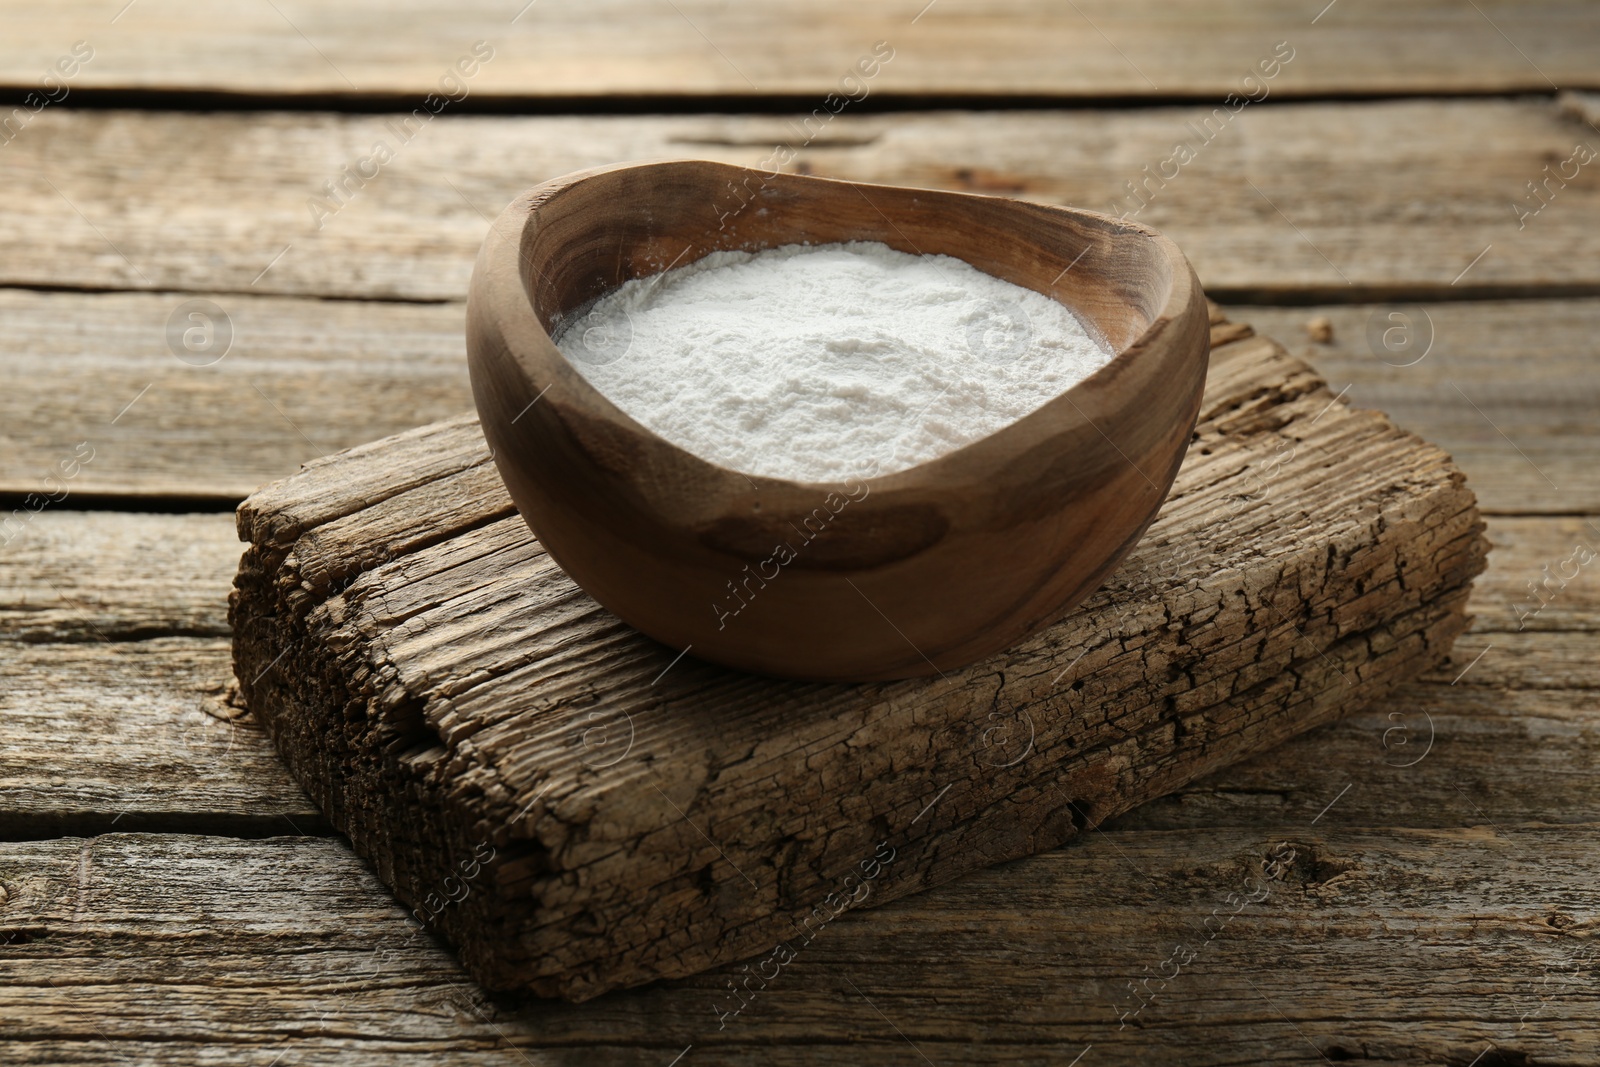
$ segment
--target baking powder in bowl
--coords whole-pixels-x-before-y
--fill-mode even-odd
[[[654,433],[699,457],[748,474],[822,483],[904,470],[984,437],[1030,413],[1104,365],[1114,353],[1063,305],[947,256],[905,254],[873,241],[812,246],[789,245],[756,253],[717,251],[687,266],[626,282],[560,328],[556,340],[561,352],[612,403]]]

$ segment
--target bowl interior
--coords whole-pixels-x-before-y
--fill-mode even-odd
[[[1100,215],[993,197],[879,186],[751,170],[709,162],[686,161],[630,166],[595,172],[552,192],[523,232],[520,253],[523,286],[536,317],[550,338],[558,335],[566,319],[623,282],[688,264],[714,251],[756,251],[788,244],[877,241],[908,254],[947,254],[991,275],[1041,293],[1067,306],[1117,354],[1131,346],[1157,319],[1171,296],[1173,265],[1144,228]]]

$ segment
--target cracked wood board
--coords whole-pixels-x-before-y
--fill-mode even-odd
[[[1282,346],[1214,313],[1208,389],[1189,454],[1160,517],[1108,585],[1059,622],[997,657],[939,678],[856,686],[790,682],[740,674],[683,657],[629,629],[579,591],[541,550],[506,497],[473,418],[462,416],[321,459],[250,497],[237,513],[245,551],[231,599],[235,668],[244,696],[309,794],[407,905],[430,917],[484,987],[579,999],[805,943],[821,915],[912,894],[977,868],[1054,847],[1145,801],[1356,709],[1441,660],[1467,624],[1466,598],[1488,550],[1474,498],[1450,457],[1374,412],[1350,409]]]

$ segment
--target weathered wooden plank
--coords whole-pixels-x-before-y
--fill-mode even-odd
[[[1474,631],[1493,641],[1492,632],[1541,632],[1559,630],[1600,631],[1600,517],[1567,516],[1542,518],[1497,517],[1487,520],[1495,565],[1473,586]]]
[[[46,512],[37,515],[0,555],[0,753],[0,836],[22,837],[148,828],[252,834],[327,833],[328,824],[286,773],[260,728],[228,695],[233,683],[225,605],[227,578],[241,553],[229,516]]]
[[[178,331],[205,326],[187,319],[188,294],[82,294],[0,290],[0,314],[8,325],[0,346],[10,386],[0,400],[0,492],[51,494],[106,494],[235,500],[307,460],[448,415],[472,404],[464,357],[462,306],[217,296],[226,319],[217,316],[210,352],[169,345],[168,322],[176,317]],[[76,456],[90,457],[64,482],[57,465]],[[19,511],[24,527],[29,508],[20,500],[0,515]]]
[[[1470,825],[1487,817],[1497,823],[1600,822],[1600,802],[1591,786],[1600,767],[1591,739],[1600,728],[1593,694],[1600,686],[1593,634],[1545,631],[1537,634],[1465,635],[1453,657],[1429,682],[1407,686],[1349,719],[1311,731],[1264,754],[1195,781],[1107,823],[1106,829],[1259,826],[1299,815],[1310,818],[1339,796],[1324,821],[1336,826],[1439,827]],[[7,800],[0,822],[0,837],[28,837],[146,828],[253,835],[284,832],[327,833],[326,821],[293,781],[258,723],[224,703],[232,668],[226,647],[216,641],[177,639],[16,647],[0,650],[5,743],[0,746],[0,783]],[[1449,682],[1487,646],[1488,652],[1456,687]]]
[[[1107,824],[1106,831],[1263,826],[1316,819],[1324,827],[1458,827],[1489,823],[1497,825],[1591,823],[1600,815],[1600,806],[1589,799],[1600,762],[1596,757],[1595,677],[1591,672],[1587,689],[1528,689],[1439,681],[1404,686],[1371,708],[1145,804]],[[1458,673],[1487,643],[1489,652],[1467,677],[1486,672],[1507,650],[1472,633],[1461,638],[1450,674]],[[1560,656],[1560,641],[1543,655]],[[1593,657],[1592,637],[1584,656]]]
[[[794,156],[795,168],[864,181],[1000,193],[1117,212],[1136,209],[1129,183],[1143,187],[1141,219],[1167,232],[1185,250],[1212,295],[1329,293],[1383,299],[1393,293],[1596,293],[1600,278],[1592,235],[1600,228],[1600,187],[1584,165],[1532,220],[1520,223],[1515,205],[1582,141],[1600,148],[1594,128],[1546,99],[1255,105],[1199,129],[1212,110],[1204,105],[1129,110],[840,114]],[[384,115],[133,113],[54,108],[4,148],[8,194],[0,230],[0,285],[460,300],[488,222],[515,194],[548,177],[616,160],[690,156],[761,167],[778,144],[799,144],[809,136],[790,118],[775,116],[563,117],[440,117],[403,141]],[[351,179],[381,139],[395,158]],[[1192,142],[1193,160],[1164,165],[1179,141]],[[336,204],[324,184],[337,180],[347,185]],[[707,203],[707,227],[717,226],[716,205]]]
[[[1494,646],[1471,671],[1471,677],[1485,676],[1479,683],[1511,689],[1566,689],[1585,690],[1598,688],[1594,671],[1580,664],[1587,658],[1593,658],[1596,650],[1596,639],[1592,631],[1530,631],[1524,632],[1486,633],[1469,645],[1463,641],[1461,658],[1451,661],[1455,669],[1442,668],[1423,677],[1427,680],[1449,683],[1459,671],[1466,669],[1475,655],[1489,646]]]
[[[1081,97],[1215,96],[1241,91],[1242,78],[1285,37],[1297,48],[1295,64],[1271,89],[1283,95],[1548,91],[1551,85],[1600,87],[1589,50],[1600,34],[1593,7],[1573,0],[1483,0],[1478,11],[1442,0],[1423,0],[1397,8],[1370,0],[1347,0],[1326,14],[1288,0],[1231,0],[1199,12],[1175,0],[1128,4],[1091,0],[1064,7],[1041,0],[913,2],[821,0],[801,10],[773,0],[728,5],[702,0],[656,5],[636,0],[543,0],[531,6],[475,0],[443,8],[360,0],[333,5],[291,0],[265,5],[238,0],[209,4],[201,18],[175,0],[143,0],[126,14],[91,0],[42,5],[6,4],[7,37],[0,51],[0,84],[36,90],[41,75],[75,39],[88,38],[95,54],[66,84],[75,89],[125,89],[283,96],[423,98],[477,38],[493,42],[493,59],[466,80],[467,100],[625,96],[699,97],[781,95],[823,98],[879,39],[892,42],[894,59],[868,86],[869,95],[1002,95]]]
[[[10,1062],[372,1063],[412,1062],[535,1063],[818,1063],[846,1057],[876,1062],[1067,1063],[1092,1044],[1095,1063],[1314,1063],[1355,1058],[1391,1063],[1468,1063],[1489,1047],[1499,1063],[1582,1063],[1600,1056],[1600,1005],[1588,992],[1600,835],[1594,826],[1355,831],[1295,819],[1256,829],[1108,834],[971,876],[911,900],[839,915],[811,938],[789,936],[795,956],[784,968],[737,965],[576,1005],[485,998],[338,840],[297,838],[254,841],[134,834],[1,845],[0,1037]],[[748,982],[745,1007],[733,1016],[731,987]],[[916,876],[892,863],[880,883]]]
[[[1456,663],[1435,685],[1410,687],[1372,711],[1316,732],[1138,809],[1114,824],[1120,827],[1254,825],[1295,812],[1311,815],[1339,795],[1331,825],[1453,826],[1486,817],[1495,821],[1600,821],[1591,786],[1597,768],[1588,739],[1596,728],[1589,692],[1506,690],[1506,684],[1600,686],[1593,672],[1593,640],[1582,635],[1545,633],[1534,640],[1498,637],[1471,673],[1472,685],[1452,689],[1447,682],[1486,642],[1469,636]],[[253,834],[288,829],[325,833],[324,821],[286,774],[260,729],[248,718],[229,721],[220,697],[230,675],[226,649],[218,644],[161,639],[136,646],[113,644],[34,647],[7,652],[0,709],[7,724],[7,744],[0,752],[0,785],[8,798],[0,834],[18,836],[153,826]],[[1517,669],[1531,660],[1543,665],[1531,673]]]
[[[93,641],[111,643],[166,637],[227,638],[226,600],[228,576],[236,569],[241,551],[231,514],[162,514],[45,510],[29,520],[0,552],[0,641],[36,643]]]
[[[240,551],[231,514],[150,515],[107,512],[45,512],[25,537],[0,554],[0,642],[26,642],[0,651],[8,691],[0,693],[6,743],[0,750],[0,788],[8,798],[0,835],[36,837],[55,832],[166,826],[189,831],[276,832],[285,814],[305,832],[319,832],[320,815],[293,783],[265,735],[249,716],[227,721],[223,695],[233,676],[228,649],[216,638],[227,633],[225,598]],[[1564,558],[1587,519],[1490,518],[1486,535],[1495,546],[1470,602],[1477,621],[1432,682],[1403,688],[1368,711],[1310,733],[1140,807],[1109,825],[1146,827],[1256,825],[1293,812],[1315,812],[1346,785],[1357,783],[1328,816],[1335,826],[1452,826],[1474,815],[1457,794],[1457,783],[1478,782],[1495,821],[1600,820],[1592,748],[1582,741],[1596,726],[1591,690],[1600,689],[1600,657],[1595,657],[1593,631],[1600,628],[1600,578],[1588,568],[1519,631],[1513,605],[1545,563]],[[1454,688],[1449,684],[1486,646],[1489,650]],[[1426,749],[1426,762],[1404,767]]]
[[[323,462],[240,507],[240,534],[249,539],[230,613],[242,690],[309,792],[405,900],[418,900],[481,840],[503,851],[493,888],[444,921],[473,973],[488,985],[580,998],[664,975],[685,974],[757,949],[875,852],[928,816],[910,864],[924,885],[1063,841],[1132,805],[1347,712],[1443,657],[1465,622],[1459,612],[1483,549],[1471,496],[1442,454],[1372,413],[1350,411],[1275,343],[1221,322],[1195,441],[1162,514],[1121,574],[1079,611],[999,657],[935,680],[848,687],[772,681],[678,659],[601,611],[554,566],[510,508],[485,451],[474,466],[424,483],[382,446]],[[458,458],[478,437],[466,418],[429,429],[437,454]],[[398,457],[415,448],[415,433],[397,440]]]
[[[45,293],[0,289],[0,309],[9,325],[0,342],[11,388],[0,393],[0,493],[16,495],[0,518],[20,507],[23,494],[47,490],[44,476],[86,440],[96,452],[66,486],[70,495],[183,496],[232,503],[310,459],[471,408],[462,338],[463,306],[216,295],[236,326],[233,349],[215,366],[189,366],[171,355],[163,337],[164,322],[187,295]],[[1387,366],[1369,351],[1365,325],[1396,309],[1390,305],[1302,308],[1249,307],[1235,312],[1311,360],[1353,404],[1378,408],[1455,455],[1488,513],[1600,511],[1600,485],[1590,457],[1600,452],[1600,431],[1589,414],[1600,405],[1600,369],[1592,339],[1600,330],[1600,299],[1429,303],[1409,313],[1421,330],[1432,321],[1435,347],[1415,366]],[[1309,344],[1302,325],[1316,315],[1330,315],[1336,326],[1333,345]],[[1392,364],[1411,358],[1385,352]]]
[[[1600,301],[1533,301],[1390,304],[1296,308],[1240,307],[1231,312],[1286,342],[1297,355],[1314,361],[1336,390],[1348,387],[1350,403],[1379,408],[1450,452],[1468,473],[1485,510],[1600,513],[1600,477],[1594,462],[1600,443],[1589,439],[1600,404],[1600,360],[1593,341],[1600,328]],[[1320,316],[1334,329],[1331,343],[1311,343],[1303,326]]]
[[[0,556],[0,641],[35,643],[134,641],[158,637],[227,638],[227,596],[243,550],[232,514],[45,511]],[[1471,604],[1473,631],[1492,643],[1497,633],[1600,630],[1600,555],[1586,565],[1580,548],[1600,549],[1600,518],[1495,516],[1487,520],[1486,536],[1494,547],[1487,570],[1475,580]],[[1543,602],[1526,585],[1543,581],[1546,565],[1558,576],[1574,568],[1579,573],[1562,587],[1545,589]],[[305,529],[291,527],[271,532],[290,545]],[[1581,567],[1562,567],[1573,556]]]
[[[285,772],[258,725],[227,698],[231,681],[227,641],[160,637],[147,641],[9,646],[0,651],[0,720],[5,726],[0,748],[0,837],[28,837],[150,828],[252,835],[329,832],[327,822]]]

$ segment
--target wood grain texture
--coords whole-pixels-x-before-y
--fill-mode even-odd
[[[1545,75],[1568,87],[1600,87],[1588,51],[1600,34],[1593,7],[1570,0],[1482,0],[1482,13],[1440,0],[1426,0],[1397,8],[1370,0],[1346,0],[1324,16],[1288,0],[1233,0],[1198,11],[1176,0],[1123,4],[1094,0],[1064,7],[1038,0],[914,2],[824,0],[800,10],[775,0],[728,5],[702,0],[656,5],[637,0],[542,0],[532,7],[479,0],[450,6],[360,0],[333,5],[291,0],[266,5],[237,0],[209,4],[202,15],[173,0],[146,0],[108,26],[120,4],[77,0],[47,5],[7,3],[3,17],[11,30],[0,53],[0,85],[30,88],[74,39],[88,38],[97,51],[70,84],[74,87],[283,96],[423,97],[476,38],[494,42],[496,57],[467,83],[476,98],[556,99],[597,96],[815,95],[839,91],[838,80],[877,39],[893,42],[896,58],[870,86],[876,94],[1069,97],[1223,96],[1283,37],[1302,51],[1276,89],[1284,95],[1548,91]],[[1498,25],[1531,58],[1527,61],[1495,31]]]
[[[1374,707],[1205,778],[1107,823],[1106,828],[1249,825],[1293,811],[1314,815],[1347,785],[1359,785],[1338,802],[1336,825],[1373,826],[1454,826],[1478,816],[1457,790],[1466,782],[1495,822],[1600,821],[1600,807],[1589,785],[1600,767],[1589,739],[1595,731],[1593,637],[1584,634],[1546,631],[1536,635],[1466,635],[1451,658],[1427,683],[1403,687]],[[170,639],[130,646],[104,643],[8,649],[7,745],[0,752],[8,804],[2,834],[32,838],[59,832],[163,826],[187,832],[327,832],[318,812],[293,785],[265,735],[249,716],[229,720],[222,699],[231,674],[228,651],[216,642]],[[1488,652],[1457,686],[1449,683],[1487,647]],[[1405,767],[1425,752],[1428,763]]]
[[[1498,824],[1600,822],[1592,781],[1600,769],[1594,692],[1600,689],[1592,634],[1547,631],[1536,634],[1467,634],[1441,669],[1342,721],[1311,731],[1264,754],[1199,779],[1103,824],[1105,829],[1255,826],[1299,816],[1310,819],[1338,797],[1324,821],[1331,825],[1388,828],[1464,826],[1488,819]],[[224,703],[231,672],[227,647],[199,639],[162,639],[133,645],[94,643],[4,649],[6,742],[0,749],[0,781],[7,797],[0,836],[20,838],[142,829],[245,835],[330,832],[319,812],[295,784],[258,723]],[[1460,684],[1450,682],[1487,649]]]
[[[1297,356],[1313,361],[1336,391],[1348,387],[1350,403],[1378,408],[1448,451],[1467,472],[1485,511],[1600,513],[1600,477],[1593,459],[1600,444],[1586,439],[1600,407],[1600,356],[1593,341],[1600,330],[1600,301],[1552,301],[1536,300],[1278,308],[1240,307],[1230,312],[1284,341]],[[1332,344],[1310,343],[1303,325],[1316,315],[1328,318],[1334,329]],[[1384,347],[1387,331],[1396,351]]]
[[[85,641],[111,643],[166,637],[226,638],[230,635],[225,612],[226,576],[236,569],[241,551],[229,515],[46,511],[37,514],[0,552],[0,641],[36,644]]]
[[[402,143],[392,116],[101,112],[52,107],[3,150],[9,188],[0,230],[0,285],[434,299],[463,299],[472,261],[493,217],[523,188],[575,170],[627,160],[693,157],[760,167],[780,144],[797,147],[793,169],[853,180],[1001,194],[1116,213],[1135,209],[1128,183],[1144,183],[1146,206],[1136,217],[1177,241],[1213,298],[1396,295],[1596,294],[1600,271],[1590,235],[1600,226],[1600,185],[1587,165],[1521,230],[1515,205],[1581,141],[1600,149],[1594,128],[1545,99],[1251,105],[1215,127],[1209,141],[1194,132],[1213,111],[1204,105],[1101,111],[935,112],[836,116],[813,135],[783,116],[541,117],[440,116]],[[346,180],[381,140],[395,155],[369,180]],[[1193,142],[1195,157],[1165,182],[1158,175],[1179,141]],[[344,202],[311,209],[334,180],[349,182]],[[239,204],[249,204],[249,225],[241,224]]]
[[[27,837],[147,829],[258,835],[329,832],[326,821],[284,771],[256,723],[230,701],[227,641],[173,638],[129,642],[0,646],[0,719],[6,726],[0,749],[0,837]]]
[[[1574,516],[1538,520],[1514,518],[1495,519],[1491,539],[1497,554],[1505,555],[1506,566],[1495,570],[1492,580],[1475,585],[1474,606],[1476,632],[1533,633],[1566,630],[1594,632],[1600,627],[1600,568],[1591,552],[1600,548],[1600,519]]]
[[[1107,833],[906,900],[836,918],[765,987],[753,979],[748,1007],[718,1026],[743,965],[572,1005],[485,997],[339,841],[287,838],[254,841],[134,834],[1,845],[0,1038],[11,1064],[208,1062],[564,1064],[771,1063],[1068,1063],[1089,1044],[1096,1063],[1315,1064],[1356,1058],[1383,1063],[1467,1063],[1490,1047],[1500,1063],[1588,1063],[1600,1054],[1600,1007],[1588,992],[1600,836],[1591,826],[1352,830],[1291,819],[1250,828]],[[1264,856],[1294,857],[1264,878]]]
[[[242,552],[233,515],[55,511],[40,514],[28,535],[0,554],[0,641],[30,644],[96,643],[108,647],[119,642],[194,636],[206,643],[229,636],[227,598]],[[1578,577],[1547,597],[1541,610],[1525,618],[1517,609],[1534,602],[1526,582],[1542,580],[1544,566],[1565,561],[1579,545],[1597,546],[1599,519],[1577,516],[1488,517],[1486,535],[1493,546],[1488,568],[1473,583],[1471,632],[1488,641],[1501,640],[1497,635],[1584,634],[1600,630],[1600,567],[1583,566]],[[275,528],[274,536],[291,543],[309,528],[293,525]]]
[[[226,596],[240,551],[232,515],[144,515],[109,512],[50,512],[40,516],[35,534],[0,555],[0,641],[26,644],[0,650],[9,695],[0,695],[7,744],[0,751],[0,784],[8,800],[0,835],[27,837],[161,826],[188,832],[279,833],[292,825],[309,834],[327,830],[319,812],[291,781],[263,730],[223,702],[233,671],[227,644]],[[1457,783],[1470,782],[1496,822],[1600,821],[1600,803],[1590,786],[1600,767],[1588,738],[1597,727],[1592,691],[1600,688],[1593,634],[1600,626],[1600,572],[1588,568],[1518,632],[1514,604],[1526,602],[1525,582],[1550,561],[1564,559],[1587,528],[1585,519],[1496,517],[1488,520],[1489,568],[1473,584],[1474,626],[1427,683],[1405,686],[1368,709],[1190,784],[1106,824],[1108,828],[1246,825],[1316,811],[1348,784],[1357,783],[1324,821],[1356,826],[1458,826],[1475,816],[1457,791]],[[1456,686],[1449,683],[1487,647],[1488,651]],[[1426,763],[1403,767],[1426,749]]]
[[[462,339],[463,313],[460,305],[419,305],[215,295],[232,332],[232,343],[214,364],[198,365],[180,359],[168,344],[168,321],[192,298],[185,294],[106,293],[88,294],[0,290],[0,312],[8,326],[0,345],[10,387],[0,399],[0,491],[21,494],[45,490],[45,477],[83,441],[94,453],[65,484],[68,508],[74,494],[237,500],[304,461],[457,412],[471,403]]]
[[[487,999],[338,842],[125,837],[0,846],[0,1061],[26,1063],[552,1063],[1073,1062],[1195,1062],[1589,1063],[1597,1060],[1591,972],[1596,679],[1594,570],[1524,621],[1528,581],[1568,556],[1598,507],[1590,468],[1593,329],[1547,301],[1536,316],[1490,307],[1483,331],[1499,362],[1475,365],[1470,341],[1448,374],[1500,429],[1492,435],[1415,373],[1391,383],[1357,351],[1312,356],[1356,405],[1375,404],[1457,455],[1487,508],[1555,518],[1491,518],[1492,566],[1472,598],[1479,621],[1443,667],[1377,705],[1128,813],[1070,848],[978,874],[901,904],[839,918],[759,1002],[721,1031],[711,1010],[741,966],[573,1007]],[[393,309],[258,297],[262,310],[212,377],[170,361],[161,327],[181,288],[249,316],[257,292],[456,300],[482,229],[445,176],[487,216],[526,183],[561,172],[496,173],[498,162],[722,153],[748,164],[771,152],[761,120],[698,118],[689,134],[730,145],[619,138],[583,123],[518,126],[461,174],[449,150],[425,152],[444,117],[320,234],[308,228],[305,198],[371,149],[371,124],[285,145],[277,116],[171,116],[82,125],[83,92],[0,149],[8,193],[0,242],[0,284],[150,289],[79,332],[120,294],[6,292],[0,298],[55,300],[53,322],[6,303],[0,419],[0,492],[27,492],[75,441],[113,442],[72,486],[78,494],[234,499],[310,457],[465,408],[462,382],[386,359],[386,346],[459,369],[459,305],[417,309],[415,350]],[[1498,126],[1447,104],[1426,121],[1331,121],[1307,107],[1296,130],[1249,123],[1303,93],[1538,91],[1594,83],[1592,5],[1343,1],[1320,14],[1285,3],[1013,5],[1000,22],[942,0],[906,34],[873,91],[877,100],[929,93],[1127,95],[1228,92],[1276,23],[1300,50],[1266,104],[1252,108],[1142,214],[1232,270],[1234,296],[1595,293],[1593,171],[1508,237],[1516,197],[1600,121],[1594,94],[1571,94],[1555,128],[1515,106]],[[220,515],[176,516],[160,528],[126,516],[46,512],[0,552],[0,837],[153,828],[272,834],[275,804],[311,833],[325,833],[249,718],[222,723],[228,667],[218,578],[239,552]],[[224,2],[196,14],[159,0],[1,5],[0,80],[19,96],[79,36],[99,49],[73,91],[172,90],[300,103],[339,95],[412,103],[499,7],[455,5],[443,29],[415,7]],[[474,85],[469,103],[627,94],[816,94],[892,14],[871,4],[794,10],[682,1],[683,11],[539,0]],[[973,136],[938,144],[931,121],[869,129],[839,120],[800,159],[815,171],[838,153],[857,177],[1051,197],[1064,188],[1094,209],[1169,149],[1170,134],[1114,112],[1100,125],[1063,111],[1021,129],[1049,152]],[[1236,919],[1127,1031],[1115,1025],[1134,993],[1273,843],[1308,845],[1311,866]],[[300,357],[257,361],[245,379],[218,381],[257,338],[294,329]],[[1250,216],[1246,175],[1283,211]],[[1051,141],[1049,124],[1096,141],[1083,151]],[[361,216],[391,179],[415,188]]]
[[[690,162],[603,167],[528,189],[500,216],[477,261],[468,306],[467,347],[480,426],[506,489],[542,547],[596,602],[654,640],[727,667],[784,678],[839,682],[887,681],[955,671],[1014,646],[1096,590],[1154,520],[1189,446],[1206,379],[1210,308],[1180,250],[1154,230],[1097,215],[991,197],[877,186]],[[691,264],[713,253],[872,240],[908,256],[948,256],[1065,306],[1104,347],[1105,364],[1021,418],[943,454],[912,464],[895,450],[854,460],[835,476],[785,477],[732,467],[656,433],[613,403],[552,339],[584,308],[633,279],[657,279],[668,263]],[[790,386],[789,404],[837,403],[837,397],[804,384]],[[976,348],[947,380],[950,385],[998,360]],[[861,410],[882,402],[864,385],[850,401]],[[1021,321],[1013,358],[1036,342]],[[746,432],[729,426],[725,448]],[[739,200],[713,208],[733,188]]]
[[[70,483],[66,509],[83,496],[137,498],[171,495],[231,504],[311,458],[458,413],[473,404],[465,370],[464,307],[213,294],[237,327],[233,350],[214,366],[198,367],[179,362],[166,347],[163,324],[187,295],[134,293],[48,293],[0,289],[0,308],[8,325],[0,344],[12,388],[0,392],[0,493],[14,495],[0,521],[29,493],[45,490],[44,475],[84,440],[98,451]],[[1600,512],[1600,485],[1590,458],[1600,451],[1600,433],[1589,415],[1600,402],[1600,370],[1592,340],[1600,330],[1600,299],[1426,303],[1416,323],[1434,323],[1434,349],[1415,366],[1387,366],[1369,350],[1365,324],[1396,309],[1386,304],[1301,308],[1248,307],[1231,312],[1311,361],[1350,402],[1391,412],[1402,425],[1448,450],[1467,473],[1485,513]],[[1333,345],[1310,345],[1302,325],[1314,315],[1330,315],[1336,326]],[[136,395],[140,398],[113,424],[110,420]],[[1537,471],[1547,473],[1561,490],[1553,492]],[[25,541],[0,549],[1,560]]]
[[[470,419],[441,424],[314,465],[246,502],[238,518],[248,540],[231,612],[243,691],[307,789],[405,901],[418,901],[482,842],[500,850],[489,891],[442,919],[479,981],[575,998],[756,953],[782,937],[887,841],[919,885],[938,884],[970,868],[1050,847],[1145,799],[1349,711],[1441,658],[1462,628],[1466,583],[1482,566],[1483,541],[1471,496],[1443,455],[1375,414],[1345,409],[1308,367],[1241,326],[1221,322],[1196,440],[1161,517],[1120,574],[1079,612],[995,659],[935,681],[846,687],[770,682],[685,660],[625,629],[561,576],[513,514]],[[412,455],[449,474],[424,479],[407,462]]]
[[[256,722],[229,698],[232,679],[226,612],[227,579],[242,552],[229,515],[174,515],[45,511],[0,553],[0,796],[0,836],[34,837],[49,834],[164,828],[257,835],[329,831],[320,813],[291,781]]]
[[[1600,121],[1600,93],[1575,91],[1564,91],[1558,95],[1558,103],[1565,114],[1579,121],[1592,125]]]

